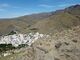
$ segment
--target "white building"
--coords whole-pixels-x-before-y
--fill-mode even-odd
[[[0,44],[11,44],[16,47],[21,44],[26,44],[30,45],[40,38],[41,38],[45,36],[44,34],[39,34],[38,32],[34,34],[30,33],[28,35],[26,34],[17,34],[5,36],[1,36],[0,39]],[[46,36],[48,36],[47,34]]]

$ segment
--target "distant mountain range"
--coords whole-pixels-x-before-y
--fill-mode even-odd
[[[10,33],[12,31],[16,31],[22,33],[37,32],[37,31],[41,33],[52,34],[53,34],[58,31],[62,31],[66,29],[71,29],[72,27],[80,25],[80,5],[73,5],[75,6],[71,6],[67,8],[66,8],[63,10],[58,10],[54,12],[41,13],[37,14],[28,15],[20,17],[9,19],[0,19],[0,35],[2,35],[6,34],[6,35]]]

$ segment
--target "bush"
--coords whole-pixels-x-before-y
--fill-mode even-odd
[[[29,46],[26,44],[22,44],[20,45],[16,48],[20,48],[18,49]]]
[[[14,45],[13,47],[12,44],[0,44],[0,52],[4,52],[10,50],[15,49]]]

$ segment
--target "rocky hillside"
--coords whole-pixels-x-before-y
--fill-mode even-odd
[[[67,8],[66,8],[63,10],[58,10],[54,12],[43,13],[28,15],[16,18],[8,19],[1,19],[0,22],[0,35],[8,34],[10,32],[15,30],[21,33],[27,33],[34,32],[38,32],[46,34],[50,34],[50,33],[54,34],[54,32],[59,31],[61,31],[65,29],[70,29],[71,27],[80,25],[80,5],[73,5],[75,6],[71,6]]]
[[[61,33],[59,32],[55,34],[51,37],[49,38],[45,38],[40,40],[36,42],[32,45],[33,53],[34,55],[31,56],[34,57],[30,60],[80,60],[80,46],[79,48],[80,44],[80,26],[76,26],[78,27],[73,28],[70,30],[65,30],[62,32]]]
[[[0,22],[0,51],[1,51],[0,54],[0,60],[80,60],[80,5],[76,5],[63,9],[65,10],[59,10],[54,12],[44,13],[29,15],[16,18],[10,19],[1,19]],[[15,46],[17,46],[21,47],[19,50],[17,47],[15,48]],[[23,45],[25,44],[29,45],[27,46]],[[22,47],[25,46],[25,48]]]
[[[76,26],[78,27],[74,27],[68,30],[65,30],[61,32],[58,32],[52,36],[39,39],[29,47],[26,48],[28,49],[24,48],[21,50],[19,50],[21,51],[10,55],[8,53],[8,56],[1,57],[0,60],[6,60],[4,59],[9,60],[80,60],[80,26]]]

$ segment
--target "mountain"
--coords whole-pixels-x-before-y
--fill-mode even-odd
[[[35,32],[39,31],[37,32],[49,34],[53,34],[58,31],[62,31],[66,29],[71,29],[72,27],[80,25],[80,5],[73,5],[75,6],[71,6],[67,8],[66,8],[63,10],[58,10],[54,12],[43,13],[28,15],[24,16],[10,19],[0,19],[0,33],[1,35],[6,34],[7,34],[12,31],[16,31],[22,33]]]
[[[28,15],[16,18],[8,19],[0,19],[0,35],[2,35],[7,34],[13,30],[17,30],[18,32],[23,33],[29,32],[29,29],[28,29],[31,25],[39,20],[41,20],[45,18],[50,16],[52,13],[39,13],[41,14],[36,14]]]
[[[80,18],[80,5],[76,4],[78,5],[72,6],[71,6],[65,9],[65,11],[66,11],[71,14],[77,16],[79,16]]]
[[[6,35],[4,36],[0,36],[0,43],[6,43],[4,44],[0,44],[0,60],[80,60],[80,5],[75,5],[64,9],[65,10],[58,10],[54,12],[42,13],[38,14],[34,14],[20,17],[9,19],[1,19],[0,22],[0,34],[2,35]],[[30,34],[20,34],[22,33],[28,33]],[[28,43],[28,45],[23,44],[25,43]],[[31,33],[32,32],[38,32],[36,33]],[[16,46],[16,43],[18,47],[13,47]]]
[[[8,53],[8,51],[2,55],[4,55],[5,56],[1,56],[0,59],[1,60],[80,60],[80,26],[75,26],[77,27],[73,27],[72,29],[65,30],[61,32],[58,32],[52,36],[48,37],[46,37],[39,39],[30,46],[26,48],[19,49],[10,51]]]

